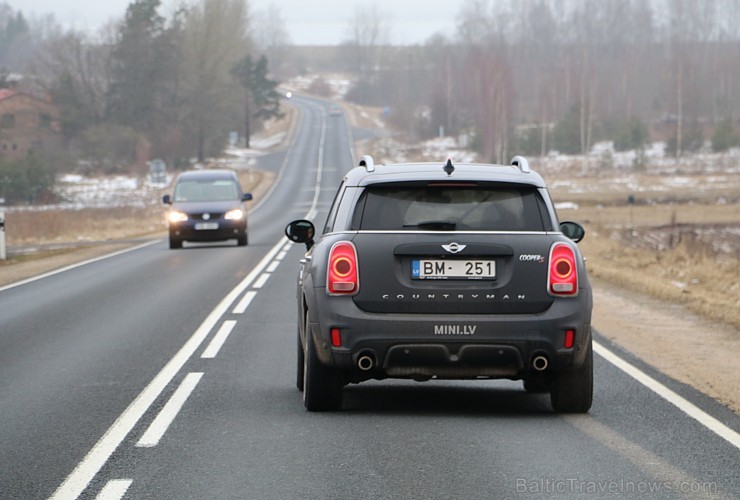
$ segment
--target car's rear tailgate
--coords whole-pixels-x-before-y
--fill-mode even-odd
[[[545,311],[553,301],[547,290],[549,249],[554,239],[539,233],[461,233],[451,234],[427,232],[360,232],[353,239],[357,248],[360,286],[358,295],[354,299],[357,306],[366,312],[437,314],[531,314]]]

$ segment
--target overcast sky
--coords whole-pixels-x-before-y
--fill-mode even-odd
[[[463,0],[248,0],[252,9],[265,10],[271,4],[275,4],[281,10],[293,43],[299,45],[321,44],[330,45],[337,44],[346,39],[348,22],[357,7],[376,5],[390,21],[391,42],[400,44],[421,43],[438,31],[449,36],[453,36],[455,20]],[[28,15],[54,14],[58,22],[66,26],[86,30],[93,30],[113,18],[122,18],[130,0],[3,0],[14,8]],[[169,15],[171,5],[180,4],[179,0],[163,0],[162,14]]]

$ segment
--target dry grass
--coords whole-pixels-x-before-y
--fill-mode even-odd
[[[705,318],[726,323],[736,328],[740,327],[740,217],[740,169],[726,163],[732,158],[699,158],[679,163],[657,162],[644,170],[604,167],[585,164],[535,165],[546,180],[555,202],[569,202],[575,207],[558,209],[561,220],[576,220],[586,226],[587,236],[580,245],[586,255],[589,274],[602,281],[681,305]],[[627,203],[630,196],[635,200],[633,204]]]
[[[592,204],[579,204],[578,210],[559,209],[560,218],[564,220],[568,217],[578,217],[581,222],[599,229],[610,228],[623,229],[652,227],[689,224],[727,224],[738,223],[738,212],[740,204],[710,204],[706,203],[676,204],[667,204],[643,205],[612,205],[596,206]],[[563,196],[556,193],[552,193],[555,199]]]
[[[7,228],[7,243],[11,246],[21,246],[43,244],[85,242],[137,237],[163,231],[165,229],[163,211],[162,207],[153,206],[149,207],[89,208],[75,210],[59,210],[14,212]]]
[[[37,211],[22,211],[14,212],[7,222],[6,233],[6,242],[9,247],[38,247],[59,245],[64,247],[85,246],[93,242],[97,243],[157,235],[164,236],[167,229],[166,217],[167,207],[161,204],[144,207],[131,207],[64,209]],[[244,190],[253,193],[255,200],[259,200],[269,188],[274,178],[274,174],[250,170],[238,171],[239,178]],[[5,266],[34,259],[51,257],[61,252],[70,251],[58,248],[43,249],[28,255],[16,255],[4,262]]]
[[[588,233],[581,246],[586,256],[589,273],[596,278],[639,292],[647,293],[675,304],[682,304],[690,310],[707,318],[740,327],[740,250],[738,233],[730,233],[726,227],[738,227],[737,215],[740,205],[670,205],[672,206],[586,208],[573,210],[560,210],[561,219],[582,220]],[[715,231],[707,236],[702,231],[708,226]]]

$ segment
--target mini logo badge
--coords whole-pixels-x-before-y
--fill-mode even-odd
[[[211,216],[209,213],[204,213],[202,216],[202,219],[204,220],[208,220],[212,217]]]
[[[454,242],[451,243],[447,245],[441,245],[444,250],[450,253],[455,254],[460,252],[466,248],[466,245],[464,245]]]

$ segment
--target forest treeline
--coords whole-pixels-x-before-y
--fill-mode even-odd
[[[391,32],[404,26],[374,6],[359,7],[347,22],[346,41],[331,51],[331,61],[318,59],[328,51],[293,47],[278,7],[265,12],[251,12],[249,0],[196,0],[165,16],[158,0],[132,0],[123,16],[92,34],[63,28],[50,16],[30,21],[6,5],[0,7],[0,64],[4,69],[0,84],[9,74],[21,73],[27,90],[51,97],[60,110],[65,150],[56,156],[56,164],[88,164],[107,172],[162,157],[171,165],[221,153],[231,130],[242,133],[278,112],[275,84],[304,72],[340,72],[353,76],[347,100],[385,108],[393,125],[413,141],[440,135],[466,135],[485,161],[506,161],[512,154],[583,153],[598,141],[611,140],[617,149],[639,149],[652,140],[665,140],[669,153],[677,156],[709,146],[720,152],[739,144],[740,80],[740,0],[466,0],[461,3],[454,34],[436,35],[417,45],[394,46]]]
[[[55,151],[55,161],[79,165],[79,159],[91,168],[104,171],[141,168],[152,158],[163,158],[171,165],[221,154],[232,130],[244,136],[245,130],[256,129],[259,121],[280,116],[277,83],[269,77],[268,60],[253,46],[249,31],[250,16],[247,3],[241,0],[202,0],[182,7],[168,17],[163,16],[160,0],[133,0],[128,6],[122,19],[113,21],[93,34],[63,28],[50,17],[29,21],[5,5],[0,10],[0,62],[5,68],[3,86],[11,85],[14,74],[20,74],[19,89],[31,94],[50,98],[60,111],[61,132],[64,138],[64,151]]]
[[[370,104],[390,107],[396,124],[415,138],[436,136],[442,129],[446,135],[470,134],[475,148],[489,161],[505,161],[513,154],[543,155],[552,150],[573,154],[587,152],[596,141],[612,140],[618,150],[638,149],[651,140],[665,140],[668,154],[680,156],[709,145],[719,152],[739,144],[740,81],[740,0],[609,0],[469,0],[463,3],[457,19],[457,31],[453,39],[437,35],[421,46],[396,48],[365,40],[363,51],[343,62],[359,77],[348,98]],[[381,27],[382,15],[374,21]]]

